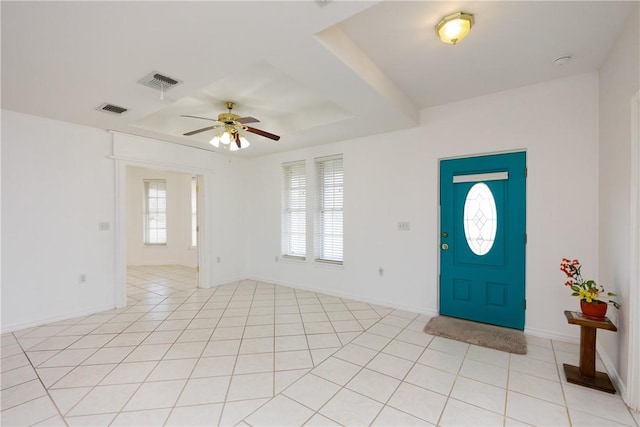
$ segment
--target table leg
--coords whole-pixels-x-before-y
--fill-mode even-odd
[[[580,360],[579,369],[581,375],[585,377],[594,378],[596,373],[595,366],[596,340],[596,328],[584,326],[581,326]]]

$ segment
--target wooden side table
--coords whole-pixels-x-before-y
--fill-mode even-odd
[[[595,366],[596,350],[596,333],[597,329],[601,329],[613,331],[617,331],[616,326],[607,318],[601,319],[597,319],[585,316],[581,313],[573,311],[563,311],[569,324],[575,324],[581,326],[580,353],[580,362],[579,367],[567,364],[563,364],[565,374],[569,383],[577,384],[610,393],[617,393],[607,374],[603,372],[596,372]]]

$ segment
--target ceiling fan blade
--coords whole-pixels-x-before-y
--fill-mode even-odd
[[[181,115],[181,117],[185,117],[201,119],[212,121],[218,122],[218,120],[216,119],[207,118],[203,117],[188,115]]]
[[[213,125],[215,126],[210,126],[192,131],[182,134],[185,136],[189,136],[203,132],[214,129],[220,127],[220,125]]]
[[[239,131],[238,133],[237,131],[233,133],[233,135],[235,140],[236,146],[237,144],[238,149],[242,149],[241,144]]]
[[[243,117],[236,119],[237,122],[241,124],[254,123],[259,122],[259,120],[249,116],[247,117]]]
[[[263,136],[264,137],[277,141],[280,139],[280,136],[258,129],[246,126],[246,131]]]

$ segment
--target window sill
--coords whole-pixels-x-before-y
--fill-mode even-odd
[[[287,264],[292,264],[303,265],[307,263],[307,259],[303,257],[296,257],[292,256],[280,255],[278,258],[278,262],[281,262]]]
[[[315,261],[314,259],[313,265],[317,267],[322,268],[337,270],[344,270],[344,262],[339,262],[325,261],[316,259]]]

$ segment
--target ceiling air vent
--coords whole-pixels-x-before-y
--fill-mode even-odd
[[[97,108],[98,111],[101,111],[106,112],[111,114],[120,115],[128,111],[128,109],[126,108],[107,103],[104,103]]]
[[[166,91],[179,84],[183,82],[159,73],[155,71],[153,71],[137,82],[141,84],[162,91]]]

